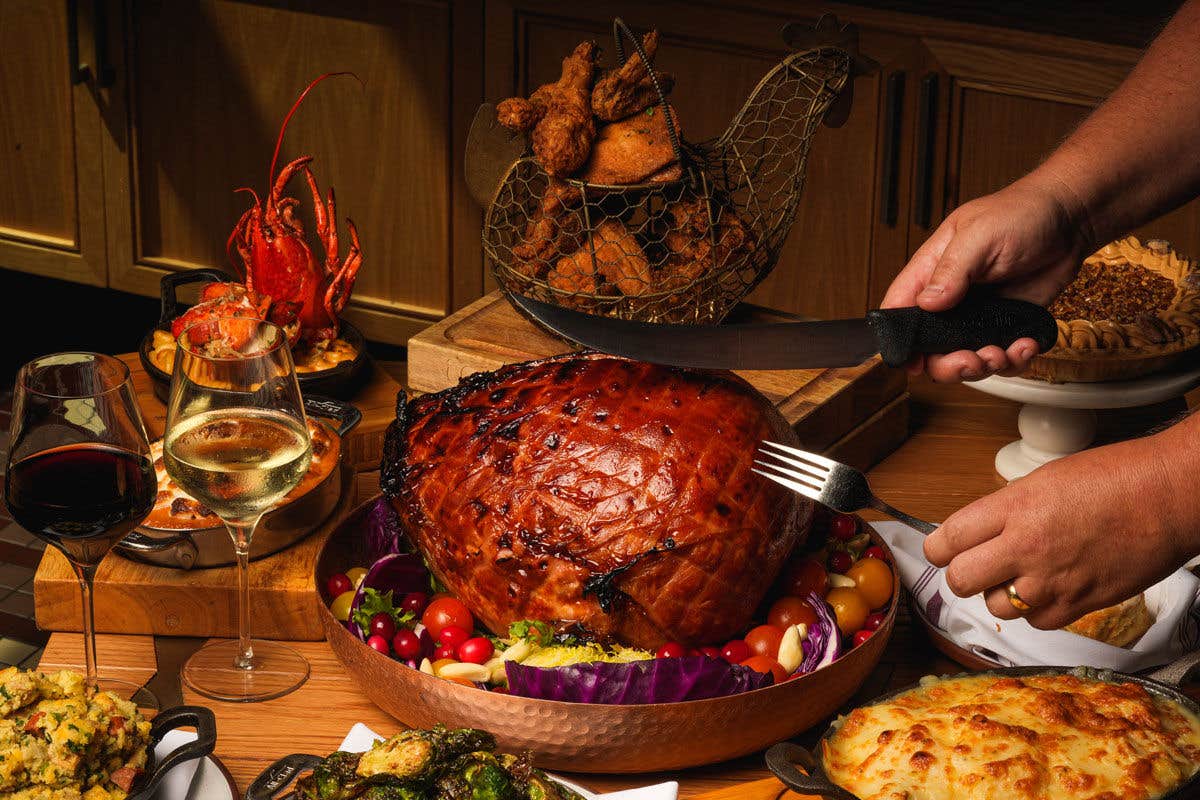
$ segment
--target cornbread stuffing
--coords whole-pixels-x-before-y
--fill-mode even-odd
[[[42,674],[11,667],[0,670],[0,796],[9,800],[123,800],[146,767],[151,724],[140,715],[135,705],[108,692],[86,693],[82,674],[69,671]]]

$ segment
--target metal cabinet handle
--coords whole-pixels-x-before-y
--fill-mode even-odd
[[[880,221],[891,228],[897,224],[898,208],[899,154],[901,142],[901,128],[903,113],[903,99],[905,80],[905,73],[901,71],[891,73],[887,80],[884,115],[885,131],[880,193],[881,192]]]
[[[915,200],[915,220],[918,225],[926,229],[930,228],[932,213],[932,197],[933,165],[938,98],[938,74],[930,73],[921,80],[918,107],[918,156],[916,168],[916,178],[917,196]]]
[[[67,7],[68,42],[68,72],[72,84],[76,85],[87,82],[91,77],[91,69],[89,65],[80,61],[78,26],[78,0],[68,0]]]

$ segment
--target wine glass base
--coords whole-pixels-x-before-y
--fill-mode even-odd
[[[295,690],[307,680],[310,670],[307,660],[294,649],[276,642],[261,640],[251,640],[253,655],[250,670],[234,666],[239,653],[239,640],[224,640],[208,643],[190,657],[182,668],[182,678],[188,687],[200,694],[213,699],[236,702],[257,702],[283,696]]]
[[[148,688],[132,682],[114,678],[109,678],[101,676],[96,679],[92,686],[101,691],[111,692],[122,699],[132,701],[143,714],[156,712],[161,710],[161,704],[157,697]]]

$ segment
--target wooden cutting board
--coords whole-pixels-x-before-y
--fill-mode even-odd
[[[843,451],[853,453],[858,467],[874,464],[898,445],[907,434],[907,377],[903,370],[889,369],[876,357],[849,369],[742,371],[738,373],[772,401],[795,429],[805,447],[822,452],[838,446],[845,437],[854,434],[854,447],[842,446]],[[408,387],[421,392],[439,391],[457,383],[460,378],[475,372],[496,369],[506,364],[571,352],[575,347],[541,329],[520,315],[499,292],[494,292],[408,339]],[[730,321],[797,321],[799,317],[744,304],[734,311]],[[879,417],[866,431],[858,428],[900,400],[895,408]]]
[[[357,479],[326,522],[306,538],[283,551],[250,563],[252,635],[272,639],[321,640],[324,634],[313,612],[312,570],[324,537],[340,518],[342,510],[358,504],[378,491],[378,468],[385,428],[394,418],[394,403],[401,386],[377,365],[372,364],[374,375],[352,401],[364,413],[361,423],[344,438],[344,453],[357,472],[371,471]],[[97,573],[94,589],[96,630],[104,632],[196,636],[236,636],[236,571],[231,567],[185,570],[147,565],[113,554],[106,558]],[[56,549],[47,548],[35,576],[35,619],[41,630],[81,631],[80,589],[69,563]],[[142,369],[135,353],[121,357],[129,366],[150,436],[161,437],[165,421],[165,406],[154,396],[151,381]]]

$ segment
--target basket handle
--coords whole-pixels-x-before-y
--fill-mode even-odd
[[[675,155],[681,166],[685,166],[685,157],[670,109],[656,72],[641,43],[621,17],[615,17],[613,23],[613,32],[616,54],[621,65],[627,61],[622,36],[628,37],[635,51],[641,59],[647,70],[648,75],[659,99],[659,104],[664,114],[669,138]]]

